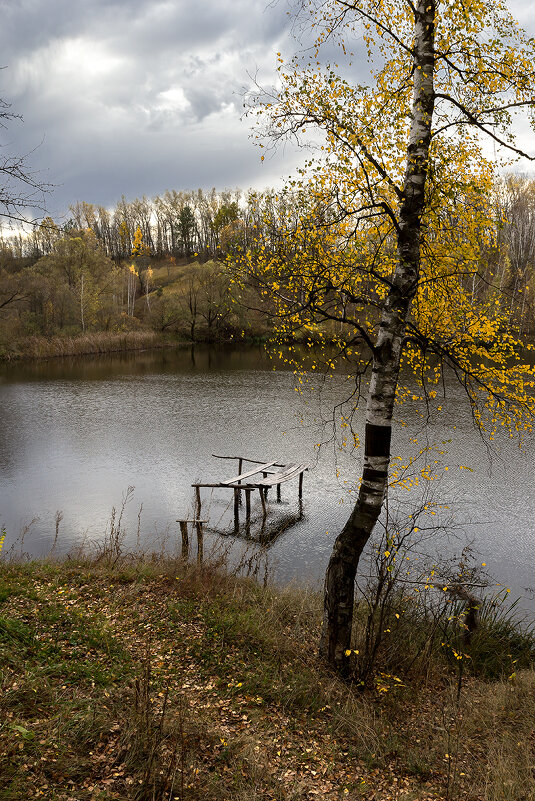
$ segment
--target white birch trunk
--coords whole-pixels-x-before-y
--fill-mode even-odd
[[[383,307],[381,321],[373,353],[372,373],[367,396],[364,463],[358,499],[349,519],[335,542],[326,575],[325,584],[323,629],[320,645],[320,655],[343,674],[349,669],[349,659],[346,653],[351,647],[355,578],[360,556],[377,522],[386,493],[390,460],[391,425],[407,318],[419,281],[421,225],[434,104],[433,74],[435,61],[434,42],[435,0],[417,0],[414,16],[414,73],[412,115],[407,146],[407,158],[402,200],[398,215],[397,263],[391,288]]]

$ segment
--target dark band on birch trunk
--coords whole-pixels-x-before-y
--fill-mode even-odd
[[[368,467],[363,469],[363,481],[382,481],[388,477],[388,471],[376,470]]]
[[[371,519],[376,520],[378,515],[378,505],[370,502],[362,502],[359,508],[361,519],[366,523]]]
[[[366,456],[379,457],[388,457],[390,453],[391,433],[391,425],[383,426],[367,423],[365,429],[365,452]]]

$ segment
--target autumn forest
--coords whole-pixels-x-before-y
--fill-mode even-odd
[[[283,230],[291,229],[312,199],[301,192],[198,191],[167,191],[161,196],[128,201],[123,197],[112,210],[84,201],[71,206],[68,221],[55,221],[47,216],[28,234],[5,231],[0,244],[0,352],[4,358],[32,352],[37,338],[63,339],[96,332],[127,335],[133,347],[165,338],[186,341],[225,341],[268,337],[271,331],[269,320],[257,310],[259,298],[254,287],[249,286],[245,298],[232,279],[235,257],[260,241],[265,248],[276,250]],[[483,300],[498,287],[501,309],[513,330],[526,338],[535,332],[535,180],[514,174],[496,183],[485,218],[493,220],[493,229],[480,232],[485,245],[480,263],[470,265],[463,278],[465,289],[473,299]],[[110,339],[112,350],[118,340]],[[106,349],[105,337],[99,347]]]

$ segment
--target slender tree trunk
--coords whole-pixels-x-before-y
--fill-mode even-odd
[[[320,644],[320,656],[343,674],[348,670],[353,617],[355,578],[360,557],[380,514],[387,487],[390,458],[391,424],[407,320],[411,303],[419,284],[421,219],[425,201],[425,188],[434,104],[433,76],[435,59],[434,40],[435,0],[418,0],[415,10],[414,37],[414,77],[412,115],[407,148],[407,163],[398,216],[397,247],[397,263],[392,285],[384,305],[373,357],[372,371],[367,399],[363,474],[357,502],[347,522],[335,542],[325,577],[323,629]]]
[[[149,265],[145,273],[145,286],[146,302],[147,308],[150,312],[150,298],[149,294],[150,274],[151,270]]]
[[[520,335],[524,334],[523,328],[524,330],[524,322],[526,302],[526,294],[527,296],[526,287],[526,276],[524,273],[522,276],[522,304],[520,316],[519,331]]]
[[[80,306],[81,324],[82,332],[85,332],[84,309],[84,275],[82,271],[81,277],[80,300]]]

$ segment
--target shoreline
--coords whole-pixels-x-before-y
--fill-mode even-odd
[[[25,361],[36,361],[66,357],[106,355],[112,353],[122,353],[162,348],[171,346],[187,344],[182,342],[173,343],[163,339],[152,332],[117,332],[112,334],[104,332],[98,332],[89,334],[70,337],[33,337],[14,343],[12,351],[0,350],[0,364],[19,363]]]
[[[259,342],[251,338],[211,341],[201,339],[194,341],[181,339],[171,340],[149,332],[118,332],[113,334],[100,332],[74,337],[35,337],[24,340],[24,347],[17,347],[22,343],[17,343],[13,352],[0,351],[0,365],[18,364],[25,362],[83,356],[95,356],[111,354],[130,353],[171,348],[181,348],[211,345],[215,347],[233,345],[267,344],[267,342]]]

